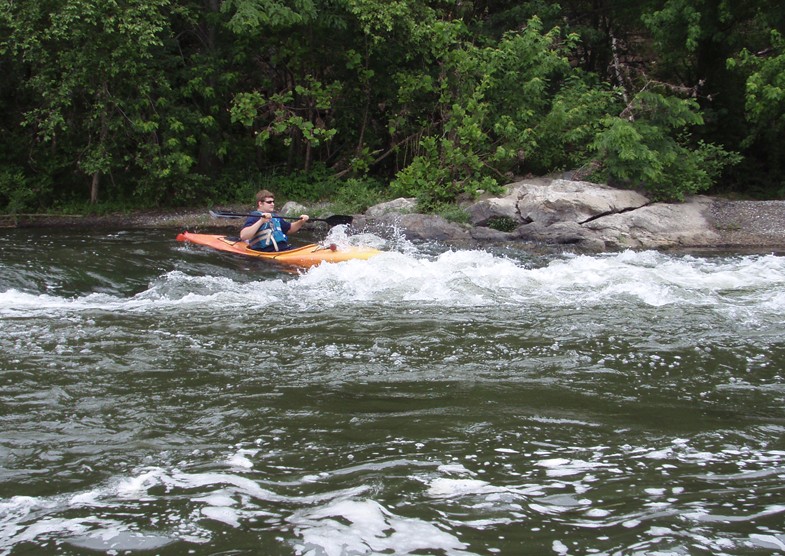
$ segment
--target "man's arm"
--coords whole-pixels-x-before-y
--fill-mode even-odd
[[[300,230],[300,229],[309,219],[309,215],[301,215],[299,220],[292,222],[288,233],[294,233]]]
[[[270,222],[272,215],[269,213],[263,213],[256,221],[242,228],[239,235],[242,240],[247,241],[251,240],[257,233],[260,227],[264,224]]]

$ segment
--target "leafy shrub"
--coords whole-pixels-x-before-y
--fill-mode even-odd
[[[35,190],[26,180],[24,174],[21,170],[10,168],[0,170],[0,206],[4,212],[13,214],[17,213],[21,213],[35,208],[35,202],[38,197],[38,193]]]
[[[465,149],[446,139],[438,141],[433,137],[424,138],[420,146],[426,153],[415,158],[410,165],[397,174],[395,180],[390,184],[392,196],[416,197],[421,209],[427,212],[433,212],[436,207],[452,203],[460,197],[475,198],[479,191],[500,192],[502,188],[495,179],[483,175],[481,170],[482,164],[478,156],[469,149]]]
[[[332,198],[331,203],[332,209],[337,213],[345,213],[352,214],[365,212],[371,206],[377,204],[383,201],[384,197],[382,193],[381,185],[376,181],[368,179],[363,180],[353,178],[345,181],[340,187]]]
[[[315,202],[331,198],[341,187],[341,182],[325,166],[317,165],[309,172],[301,171],[284,175],[270,174],[259,177],[259,184],[256,190],[267,189],[286,200],[295,200],[305,202]]]
[[[285,175],[274,173],[239,179],[231,189],[231,197],[218,202],[230,202],[251,203],[259,189],[267,189],[275,193],[280,200],[279,206],[283,206],[285,201],[291,200],[308,204],[323,203],[328,204],[332,213],[362,213],[369,207],[385,200],[382,184],[370,178],[342,180],[334,176],[331,171],[321,165],[310,172],[299,172]]]
[[[466,210],[455,204],[449,203],[444,203],[433,207],[427,212],[431,212],[451,222],[462,224],[469,223],[469,214]]]
[[[590,147],[597,153],[602,169],[594,176],[600,179],[634,187],[643,187],[654,200],[666,201],[683,200],[685,196],[709,189],[725,167],[736,163],[741,159],[736,153],[728,152],[716,145],[700,142],[696,145],[691,145],[688,129],[703,122],[697,103],[692,99],[682,99],[667,97],[651,92],[645,92],[637,95],[630,108],[630,117],[606,117],[603,121],[604,129],[596,135]]]
[[[514,219],[509,217],[503,216],[497,216],[489,219],[488,223],[488,227],[492,229],[504,232],[511,232],[517,228],[518,222]]]

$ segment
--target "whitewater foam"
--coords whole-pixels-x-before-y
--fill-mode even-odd
[[[431,257],[389,251],[370,260],[321,265],[295,275],[252,281],[245,275],[225,276],[198,275],[180,270],[169,271],[152,280],[147,289],[130,297],[103,293],[93,293],[67,298],[50,293],[33,293],[11,288],[0,293],[0,314],[11,316],[35,315],[43,312],[102,311],[135,312],[174,307],[201,308],[280,305],[296,305],[305,301],[311,306],[332,306],[354,302],[419,303],[465,307],[532,304],[561,306],[579,301],[582,305],[605,304],[630,297],[652,307],[681,304],[731,307],[736,312],[749,305],[763,306],[773,312],[781,312],[785,307],[785,295],[780,292],[785,281],[785,258],[770,256],[706,259],[649,252],[590,256],[566,256],[537,267],[526,260],[517,260],[477,250],[450,250]]]

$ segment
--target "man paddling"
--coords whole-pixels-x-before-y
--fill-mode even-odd
[[[288,244],[288,238],[287,234],[296,233],[310,217],[304,214],[297,220],[291,223],[275,217],[275,201],[274,196],[269,190],[262,190],[257,193],[256,198],[257,209],[250,214],[240,232],[240,238],[248,243],[251,249],[268,252],[277,251],[283,251],[291,248]]]

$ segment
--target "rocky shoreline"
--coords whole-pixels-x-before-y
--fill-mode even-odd
[[[383,221],[394,222],[406,231],[407,236],[419,239],[435,239],[446,242],[467,241],[500,243],[513,242],[586,252],[617,251],[627,249],[709,249],[775,251],[785,251],[785,201],[738,201],[706,196],[695,196],[682,203],[655,203],[637,192],[617,189],[594,183],[555,179],[538,178],[517,182],[507,187],[507,195],[482,199],[466,207],[470,217],[470,226],[461,226],[444,221],[438,217],[407,213],[406,200],[399,200],[376,207],[372,207],[355,222],[360,223]],[[511,229],[507,231],[494,230],[500,219]]]
[[[413,199],[400,199],[372,207],[364,214],[355,216],[355,226],[360,228],[394,224],[410,239],[435,240],[450,243],[516,243],[594,252],[628,249],[714,249],[768,251],[785,251],[785,201],[739,201],[697,195],[683,203],[654,203],[638,193],[587,182],[538,178],[511,183],[505,196],[484,198],[465,206],[471,218],[468,225],[451,223],[438,216],[415,213]],[[74,227],[120,229],[152,228],[203,231],[236,228],[237,222],[211,218],[206,208],[140,212],[99,216],[53,216],[37,215],[0,218],[0,225],[8,227]],[[497,230],[500,221],[504,222],[508,231]]]
[[[721,236],[721,244],[731,246],[764,247],[774,247],[781,248],[785,247],[785,201],[737,201],[714,199],[711,205],[709,214],[711,223]]]

